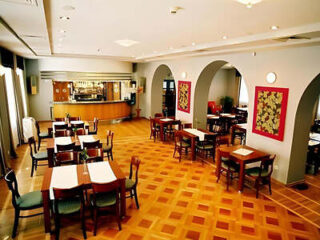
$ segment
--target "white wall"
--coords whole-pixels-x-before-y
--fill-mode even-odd
[[[273,177],[282,182],[287,184],[287,175],[290,158],[291,147],[296,110],[300,99],[304,91],[308,85],[316,76],[320,71],[320,46],[314,46],[310,47],[301,47],[257,52],[256,57],[249,53],[238,53],[225,55],[213,56],[194,57],[163,61],[138,64],[138,74],[147,78],[147,89],[146,93],[142,98],[141,108],[143,109],[142,114],[149,116],[151,112],[151,82],[156,69],[160,64],[165,64],[170,68],[177,83],[182,72],[187,72],[187,81],[191,81],[192,85],[191,100],[191,110],[190,114],[178,111],[178,109],[176,115],[179,119],[192,122],[193,118],[194,100],[194,91],[199,76],[202,70],[210,63],[219,60],[223,60],[232,64],[242,75],[246,82],[248,89],[249,100],[248,111],[248,125],[247,144],[251,146],[268,152],[277,154],[277,158],[275,163],[276,167]],[[289,88],[289,94],[284,139],[282,142],[252,133],[253,108],[254,94],[256,86],[263,86],[282,87]],[[268,84],[265,79],[268,72],[275,72],[277,75],[277,81],[273,84]]]
[[[53,97],[52,81],[40,80],[40,71],[69,71],[88,72],[123,73],[132,73],[132,63],[112,60],[108,59],[101,59],[79,58],[62,58],[50,57],[52,58],[30,59],[26,59],[26,76],[28,77],[31,75],[38,75],[38,80],[39,92],[35,95],[28,95],[29,101],[30,112],[30,116],[35,118],[37,120],[50,120],[50,106],[52,105]]]

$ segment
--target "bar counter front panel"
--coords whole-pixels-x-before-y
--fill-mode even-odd
[[[107,120],[120,119],[130,117],[131,111],[131,106],[125,101],[102,101],[98,102],[53,102],[53,118],[61,117],[65,117],[68,112],[71,116],[80,116],[82,120],[91,121],[96,117],[100,120]]]

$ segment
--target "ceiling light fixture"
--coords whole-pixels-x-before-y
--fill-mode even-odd
[[[276,74],[273,72],[271,72],[267,74],[266,78],[267,82],[271,84],[275,82],[277,78]]]
[[[59,16],[60,20],[69,20],[71,18],[67,16],[60,16],[60,18]]]
[[[130,47],[134,45],[139,43],[140,42],[128,39],[121,39],[123,40],[118,40],[114,42],[121,46],[126,47]]]
[[[225,40],[227,39],[227,36],[225,36],[221,37]]]
[[[182,7],[178,6],[174,7],[171,7],[169,10],[170,13],[172,14],[176,14],[178,11],[184,9]]]
[[[273,30],[278,30],[280,28],[278,26],[274,25],[270,27],[272,31]]]
[[[238,2],[242,4],[246,5],[247,8],[252,8],[252,6],[262,1],[263,0],[235,0]]]
[[[60,33],[66,33],[66,31],[64,30],[60,30]]]
[[[192,42],[192,46],[195,46],[197,44],[194,42]]]

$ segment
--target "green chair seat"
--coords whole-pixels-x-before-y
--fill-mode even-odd
[[[42,195],[40,191],[34,191],[20,196],[20,197],[16,199],[17,205],[18,205],[20,209],[30,209],[38,207],[42,205]]]
[[[59,200],[58,203],[58,208],[59,214],[71,214],[80,211],[81,206],[81,202],[80,198],[71,198],[73,199],[69,199]]]
[[[180,147],[190,147],[190,144],[182,141],[183,142],[177,142],[176,145]]]
[[[134,181],[130,179],[126,179],[125,184],[126,189],[131,189],[135,184],[135,182]]]
[[[230,170],[235,172],[239,171],[239,166],[235,163],[232,161],[224,161],[226,162],[222,162],[221,165],[223,168],[228,169],[228,166],[230,166]]]
[[[46,132],[41,132],[40,131],[39,136],[43,138],[48,137],[49,137],[49,134]]]
[[[103,144],[103,152],[106,152],[111,150],[111,145]]]
[[[43,152],[39,152],[34,155],[34,158],[37,159],[47,159],[48,157],[48,155],[46,151],[41,151]]]
[[[252,167],[254,168],[250,168],[245,170],[246,174],[250,176],[257,177],[259,176],[259,172],[260,168],[258,167]],[[261,172],[261,177],[265,177],[268,176],[268,172],[269,173],[267,169],[263,169]]]
[[[196,144],[196,147],[200,149],[207,150],[215,148],[214,147],[213,145],[207,144],[204,145],[200,144]]]
[[[97,195],[96,196],[96,203],[97,207],[106,207],[111,206],[116,204],[116,196],[115,192],[107,192],[109,193],[105,193]]]

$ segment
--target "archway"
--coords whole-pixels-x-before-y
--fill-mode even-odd
[[[165,83],[169,83],[168,87],[170,87],[170,83],[174,85],[173,87],[175,88],[173,75],[169,67],[168,66],[163,64],[158,67],[155,72],[152,80],[151,95],[151,110],[150,112],[152,116],[156,113],[162,113],[163,111],[163,104],[166,99],[165,93],[164,91],[164,80],[168,80]],[[173,104],[174,108],[175,106],[175,101]],[[175,100],[175,95],[174,97],[174,102]]]
[[[222,60],[218,60],[213,62],[209,64],[204,68],[199,76],[199,77],[196,84],[194,98],[194,107],[193,122],[196,127],[206,129],[207,122],[208,102],[208,98],[211,84],[218,71],[225,65],[229,62],[227,62]],[[237,72],[237,68],[232,68],[235,69]]]
[[[307,157],[308,145],[310,129],[313,118],[314,107],[319,96],[320,92],[320,73],[314,79],[308,86],[305,90],[299,102],[297,110],[295,119],[293,137],[291,150],[289,167],[287,179],[287,183],[293,183],[298,182],[304,179],[305,171],[305,165]]]

